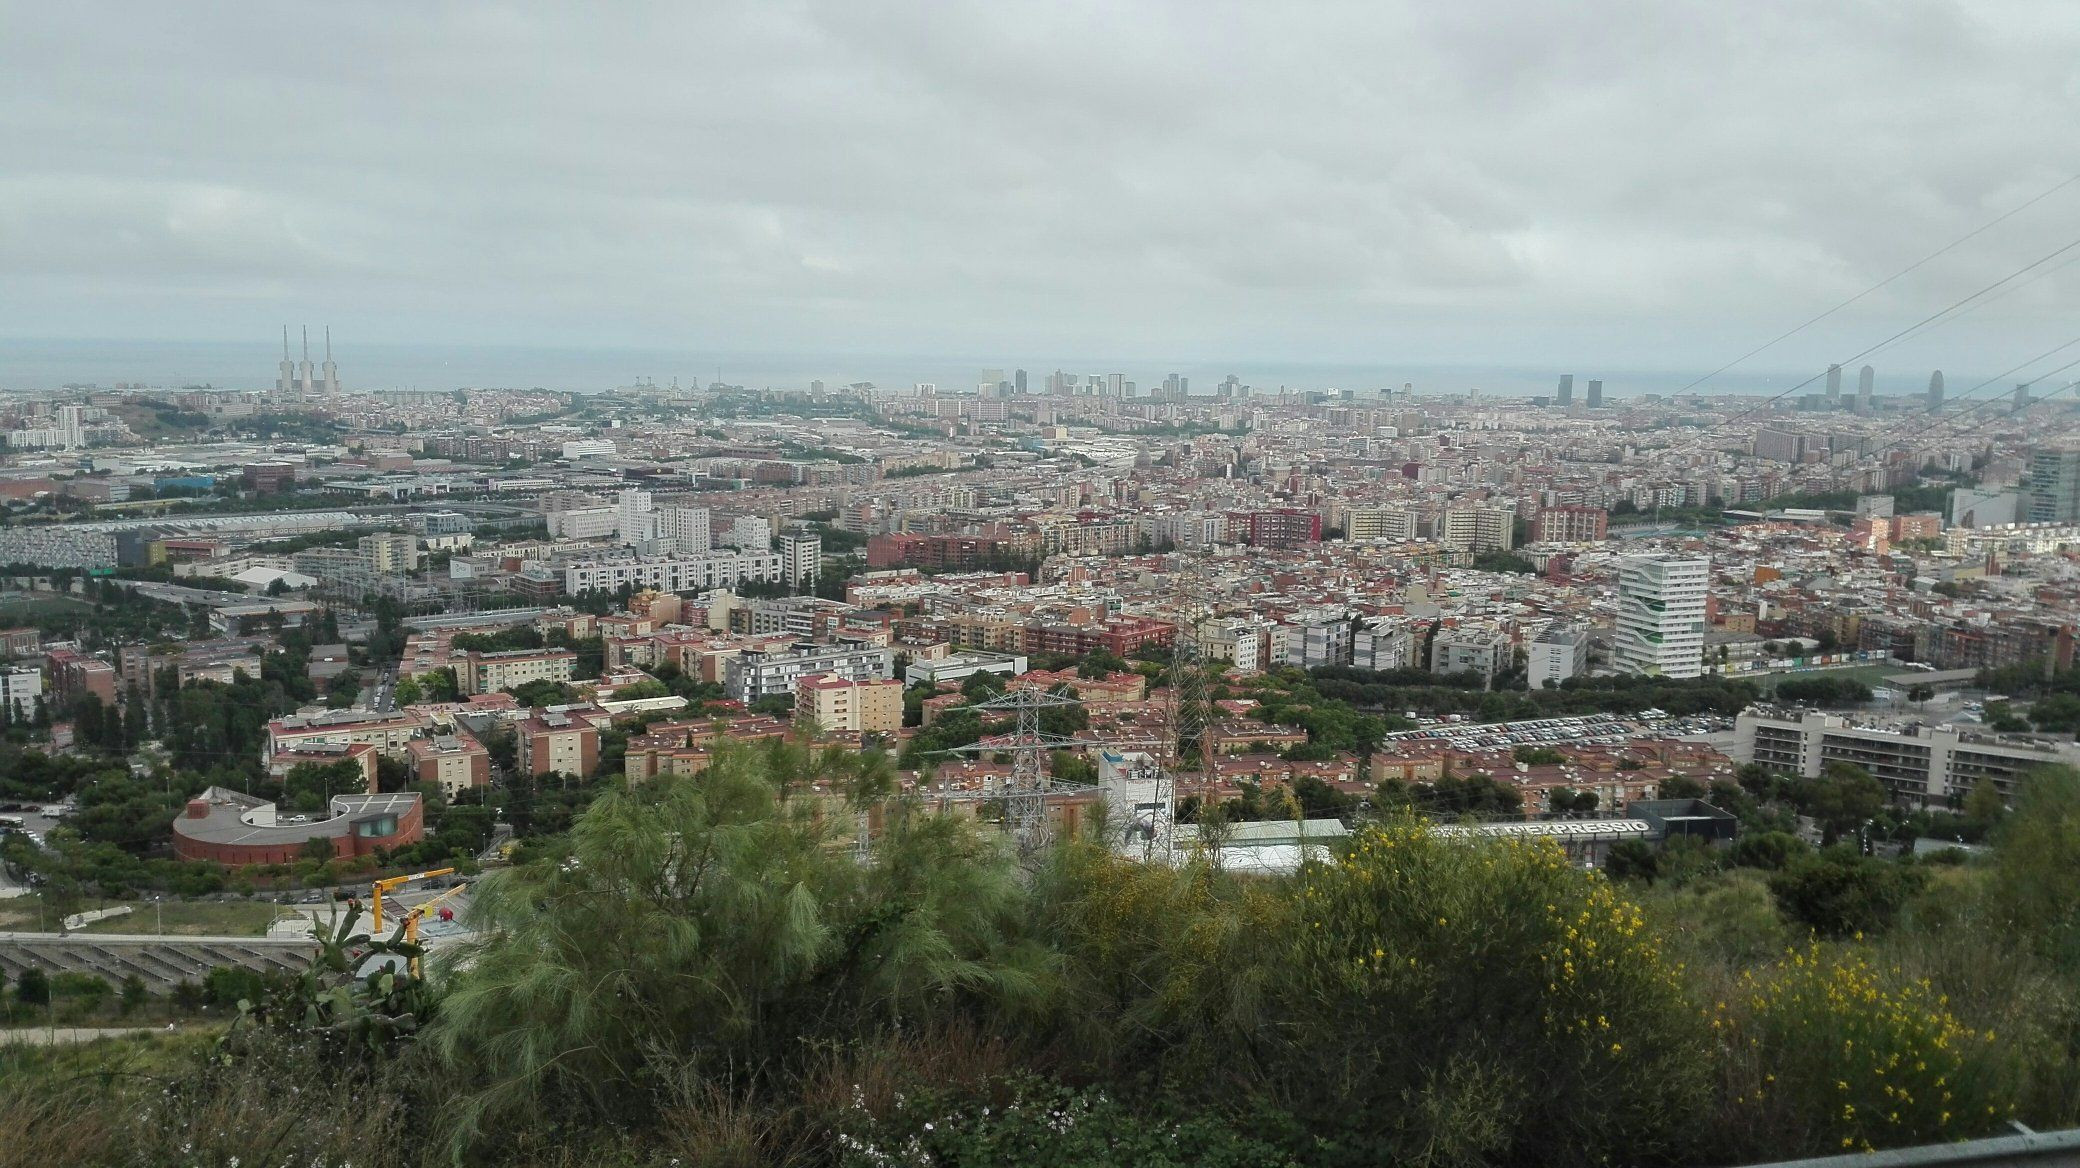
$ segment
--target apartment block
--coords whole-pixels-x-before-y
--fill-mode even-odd
[[[903,714],[903,684],[893,678],[876,680],[852,680],[828,674],[804,676],[796,685],[794,715],[797,722],[812,723],[822,731],[894,734],[901,729]]]
[[[516,764],[523,774],[539,777],[554,774],[565,774],[581,778],[589,777],[598,766],[599,731],[588,721],[557,710],[545,710],[523,720],[516,727]]]
[[[1981,781],[1992,781],[2005,800],[2012,801],[2028,773],[2049,765],[2080,766],[2080,744],[2006,736],[1948,725],[1862,720],[1821,712],[1754,705],[1736,717],[1735,760],[1758,763],[1778,773],[1818,777],[1831,762],[1861,766],[1884,784],[1893,802],[1909,807],[1942,808],[1957,806]]]
[[[500,652],[469,652],[456,672],[460,691],[465,696],[494,693],[536,681],[570,682],[578,655],[572,650],[515,650]]]

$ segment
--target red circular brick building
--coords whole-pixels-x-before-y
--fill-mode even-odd
[[[299,822],[278,814],[275,803],[214,786],[189,801],[182,815],[172,823],[174,853],[181,860],[214,862],[230,866],[294,863],[304,858],[304,846],[314,838],[330,839],[334,858],[348,858],[419,842],[423,837],[423,808],[418,794],[341,795],[331,798],[329,814]]]

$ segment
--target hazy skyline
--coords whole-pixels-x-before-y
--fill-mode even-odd
[[[5,5],[0,52],[0,336],[266,343],[283,322],[333,325],[350,384],[354,344],[530,346],[801,354],[1110,353],[1149,364],[1201,353],[1201,368],[1235,364],[1706,370],[1893,272],[2080,169],[2052,129],[2080,121],[2080,27],[2063,4],[1676,5],[1640,2],[1577,6],[1358,4],[1317,7],[1138,4],[551,6]],[[1825,367],[2073,239],[2077,184],[1760,359],[1755,372]],[[2080,269],[2046,265],[2049,275],[1872,360],[1883,373],[2005,365],[2071,336]]]

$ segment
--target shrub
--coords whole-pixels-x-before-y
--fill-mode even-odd
[[[1917,867],[1866,857],[1846,846],[1825,850],[1771,876],[1769,886],[1784,914],[1825,937],[1836,938],[1874,934],[1890,929],[1909,900],[1927,884],[1927,873]]]
[[[1881,971],[1858,953],[1814,944],[1760,974],[1743,973],[1738,990],[1711,1011],[1727,1077],[1724,1147],[1771,1156],[1857,1150],[1966,1138],[1997,1127],[2012,1111],[2010,1082],[1995,1033],[1963,1026],[1927,980],[1909,981],[1896,970]]]
[[[2073,896],[2074,873],[2080,870],[2080,772],[2066,766],[2034,771],[2021,782],[2014,812],[2007,817],[1998,835],[1994,887],[2001,914],[2013,933],[2068,972],[2080,969],[2080,897]]]
[[[1603,879],[1576,869],[1551,841],[1476,842],[1444,838],[1411,821],[1366,828],[1336,862],[1311,866],[1290,886],[1291,924],[1261,956],[1282,984],[1261,1004],[1261,1022],[1236,1010],[1229,1062],[1269,1103],[1362,1161],[1391,1162],[1413,1159],[1647,1163],[1678,1158],[1688,1139],[1681,1117],[1701,1106],[1705,1093],[1702,1028],[1638,910]]]
[[[1765,831],[1745,834],[1735,844],[1731,851],[1731,861],[1734,866],[1765,869],[1773,871],[1785,869],[1795,859],[1809,853],[1811,849],[1806,843],[1788,832]]]

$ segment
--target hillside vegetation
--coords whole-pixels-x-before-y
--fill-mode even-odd
[[[1341,855],[1288,878],[1241,877],[1204,863],[1146,867],[1074,838],[1023,861],[967,823],[889,803],[866,864],[854,857],[848,801],[885,799],[890,777],[882,758],[779,744],[726,752],[705,776],[604,795],[556,846],[480,882],[469,913],[482,939],[435,962],[429,979],[348,973],[357,937],[331,937],[310,974],[271,986],[222,1040],[203,1051],[138,1044],[46,1055],[15,1054],[0,1081],[0,1164],[593,1165],[1459,1165],[1720,1164],[1937,1141],[2074,1122],[2080,919],[2071,890],[2080,855],[2080,775],[2056,770],[2034,778],[1984,863],[1904,866],[1893,910],[1826,940],[1783,907],[1877,893],[1858,864],[1761,844],[1728,861],[1678,856],[1629,882],[1578,869],[1546,842],[1454,842],[1403,816],[1363,823]]]

